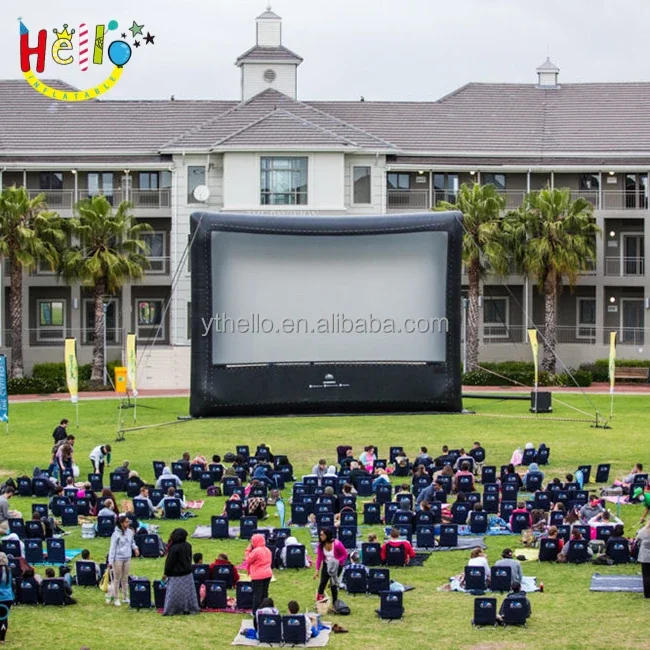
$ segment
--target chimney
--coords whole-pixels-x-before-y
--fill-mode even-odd
[[[544,89],[555,89],[559,88],[558,77],[560,70],[547,56],[547,60],[537,68],[538,80],[538,87]]]

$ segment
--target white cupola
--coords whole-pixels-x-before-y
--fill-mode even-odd
[[[267,89],[272,88],[294,99],[297,99],[297,69],[303,59],[282,44],[282,18],[274,13],[269,5],[264,13],[256,18],[256,44],[237,59],[236,65],[241,68],[242,102],[245,102]]]
[[[554,89],[559,88],[558,77],[560,70],[547,56],[547,60],[537,68],[538,80],[538,87],[545,89]]]

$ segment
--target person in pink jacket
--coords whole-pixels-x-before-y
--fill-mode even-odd
[[[331,529],[321,529],[319,532],[319,541],[317,551],[316,570],[313,578],[317,579],[320,569],[320,581],[317,594],[317,601],[323,600],[328,581],[330,583],[333,604],[337,600],[338,594],[339,579],[348,556],[345,546],[337,539],[333,539],[333,534]]]
[[[245,552],[245,559],[253,590],[253,600],[252,611],[254,623],[256,623],[256,612],[259,608],[263,600],[268,597],[269,584],[272,576],[272,553],[266,546],[266,542],[265,537],[261,534],[254,534],[251,538],[251,542]]]

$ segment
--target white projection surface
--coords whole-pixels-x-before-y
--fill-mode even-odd
[[[257,234],[221,231],[212,233],[212,273],[213,283],[211,321],[201,323],[202,335],[212,337],[212,364],[223,365],[310,362],[440,362],[445,360],[447,323],[446,318],[447,255],[448,237],[447,232],[427,232],[349,236],[313,236]]]

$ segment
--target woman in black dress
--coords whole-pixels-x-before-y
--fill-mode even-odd
[[[168,581],[163,615],[193,614],[200,612],[196,590],[192,573],[192,547],[187,541],[187,531],[181,528],[177,528],[171,533],[167,547],[168,552],[165,564],[165,574],[162,579]]]

